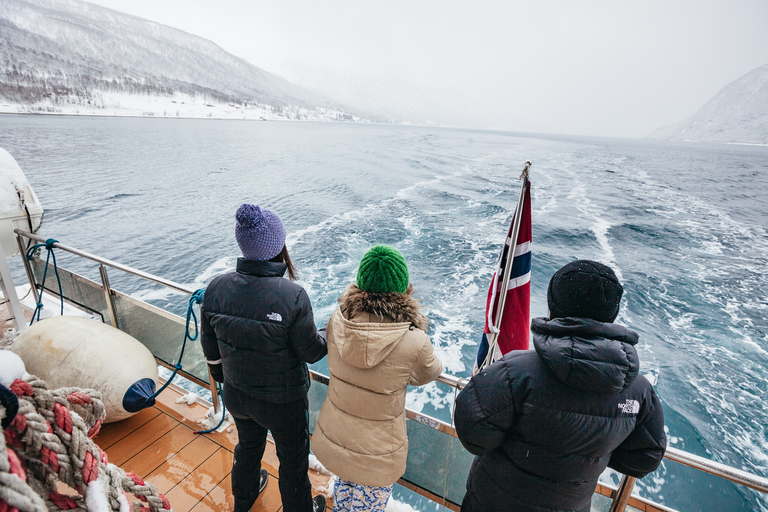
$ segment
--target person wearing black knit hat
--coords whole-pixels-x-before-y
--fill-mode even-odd
[[[639,372],[639,360],[635,346],[640,337],[634,331],[614,323],[619,313],[623,287],[610,267],[595,261],[579,260],[567,264],[552,275],[547,292],[548,318],[534,318],[531,326],[535,351],[513,351],[475,376],[457,397],[454,419],[456,431],[463,445],[477,456],[470,472],[461,512],[514,510],[518,512],[589,511],[598,478],[606,467],[640,479],[658,467],[666,448],[663,413],[660,402],[651,384]]]
[[[623,288],[615,274],[611,268],[598,262],[587,260],[577,260],[566,265],[557,271],[550,280],[547,292],[547,301],[551,319],[556,318],[577,317],[588,318],[601,322],[612,323],[618,315]]]

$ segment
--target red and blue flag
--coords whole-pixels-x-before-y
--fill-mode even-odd
[[[491,362],[496,361],[512,350],[529,350],[531,252],[532,231],[531,218],[530,182],[526,180],[522,208],[522,212],[516,211],[512,220],[488,291],[484,331],[480,346],[474,373],[483,365],[489,350],[489,339],[492,333],[497,332]],[[514,246],[514,257],[511,262],[510,278],[505,287],[502,282],[514,231],[515,219],[519,215],[521,216],[517,240]],[[505,293],[506,298],[500,320],[497,323],[496,314],[498,304]]]

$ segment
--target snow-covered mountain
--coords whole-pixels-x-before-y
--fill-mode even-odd
[[[649,135],[650,138],[665,139],[768,144],[768,64],[757,68],[726,86],[687,120],[668,126],[659,128]]]
[[[244,60],[228,53],[209,40],[166,26],[78,0],[0,0],[0,103],[22,105],[78,106],[96,108],[114,108],[115,98],[137,97],[191,99],[206,107],[229,104],[244,108],[259,105],[266,111],[282,113],[285,108],[293,112],[296,118],[303,114],[329,111],[330,118],[348,119],[364,114],[326,96],[295,85]],[[385,120],[374,116],[372,120]]]

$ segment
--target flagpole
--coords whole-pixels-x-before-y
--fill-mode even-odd
[[[532,164],[530,161],[526,161],[525,166],[520,176],[523,181],[520,194],[517,205],[508,253],[502,281],[501,292],[501,297],[497,304],[494,324],[489,326],[490,330],[488,343],[489,347],[486,357],[479,369],[481,370],[491,364],[497,341],[500,330],[501,322],[507,295],[507,288],[510,276],[515,253],[525,199],[525,192],[528,185],[530,168]]]

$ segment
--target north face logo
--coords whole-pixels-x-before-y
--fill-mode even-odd
[[[267,319],[280,322],[281,320],[282,322],[282,318],[280,314],[275,312],[273,312],[267,315]]]
[[[640,409],[640,405],[638,401],[634,400],[628,400],[624,403],[619,403],[618,408],[622,410],[622,413],[631,414],[638,414]]]

